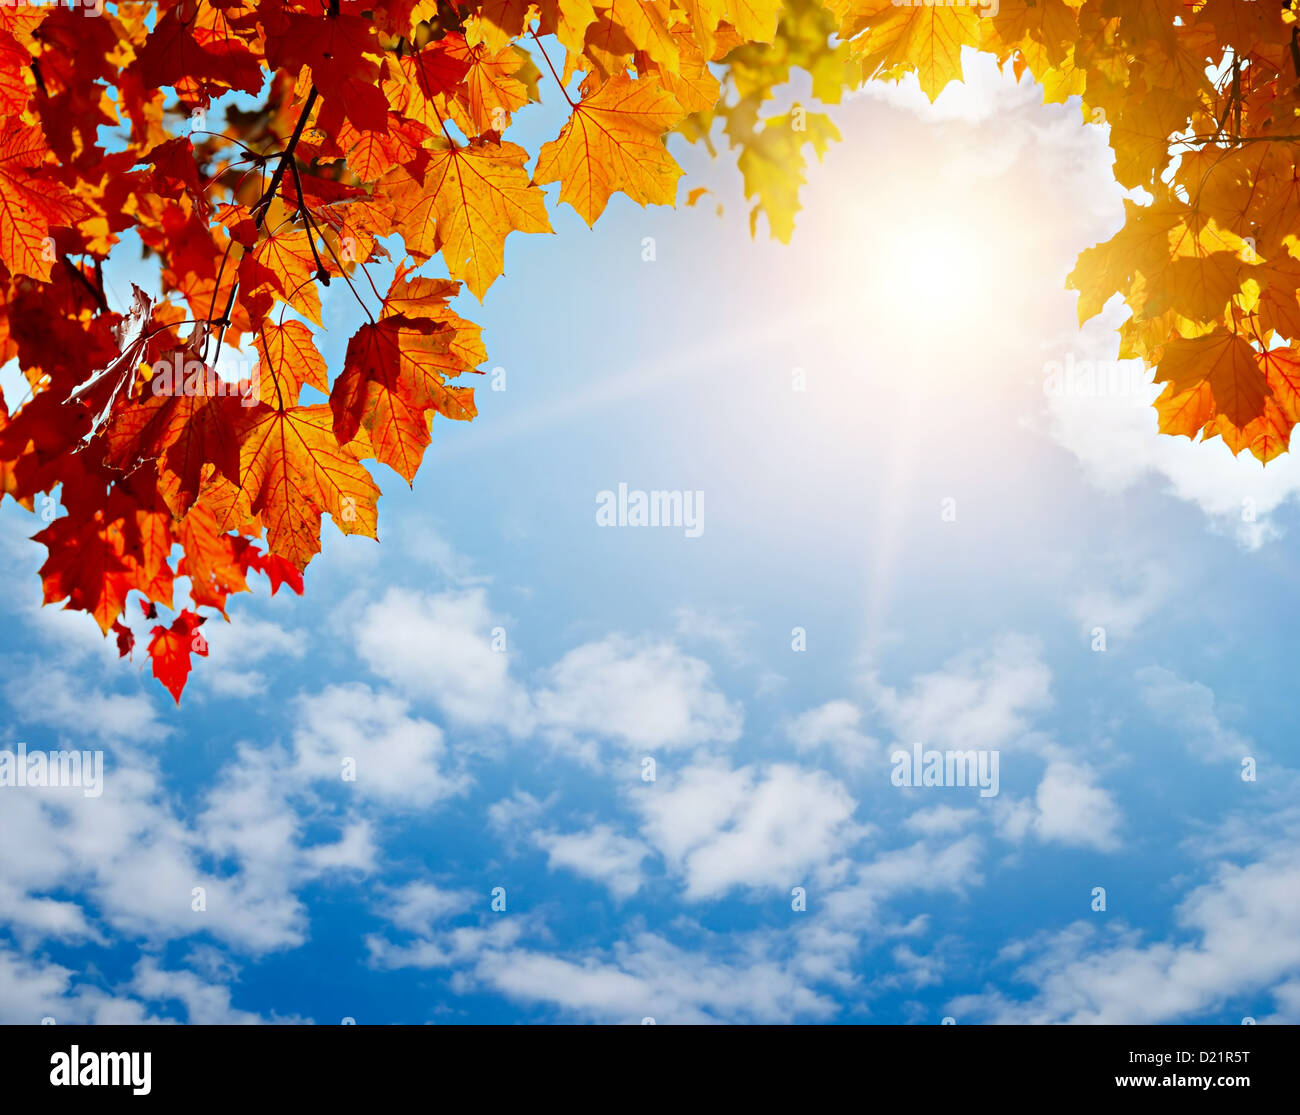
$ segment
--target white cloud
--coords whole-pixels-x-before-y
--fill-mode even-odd
[[[839,762],[848,767],[860,767],[869,759],[878,757],[880,750],[878,742],[860,731],[861,711],[847,700],[834,700],[802,713],[786,725],[787,734],[800,753],[812,752],[822,747],[828,747]]]
[[[674,611],[674,627],[677,635],[684,641],[694,641],[716,647],[727,661],[735,665],[743,665],[753,660],[752,644],[755,627],[754,623],[737,616],[725,616],[716,611],[682,607]]]
[[[979,819],[979,811],[972,809],[960,809],[945,805],[940,805],[927,809],[919,810],[909,815],[904,822],[906,828],[927,836],[947,835],[958,832],[970,826]]]
[[[1006,839],[1019,841],[1031,832],[1044,842],[1091,848],[1101,851],[1115,851],[1120,845],[1118,830],[1122,823],[1122,814],[1112,795],[1097,785],[1095,772],[1085,765],[1056,760],[1049,764],[1037,789],[1034,800],[999,803],[997,821],[999,833]]]
[[[1223,723],[1216,707],[1216,699],[1212,689],[1200,683],[1185,681],[1172,671],[1160,666],[1151,666],[1139,670],[1136,676],[1141,686],[1142,699],[1153,716],[1161,723],[1177,730],[1189,752],[1204,761],[1223,760],[1238,760],[1254,752],[1251,742]]]
[[[603,1022],[636,1024],[648,1017],[660,1024],[695,1024],[733,1022],[774,1023],[830,1017],[838,1010],[833,1000],[811,989],[777,953],[772,940],[756,936],[736,942],[735,959],[717,956],[709,947],[687,950],[654,933],[641,932],[615,945],[611,955],[592,954],[571,959],[518,948],[503,952],[488,951],[478,959],[473,971],[474,979],[515,1000],[550,1005],[577,1016]]]
[[[1176,920],[1186,939],[1142,943],[1136,931],[1095,922],[1079,922],[1059,932],[1022,942],[1006,951],[1008,958],[1025,959],[1014,973],[1015,980],[1034,987],[1033,995],[1018,1001],[997,990],[959,998],[950,1005],[950,1013],[961,1019],[1020,1024],[1078,1023],[1147,1025],[1187,1020],[1219,1010],[1232,999],[1280,985],[1286,1009],[1288,988],[1300,972],[1300,859],[1293,845],[1249,865],[1220,864],[1212,880],[1191,892],[1176,910]]]
[[[212,788],[196,806],[197,815],[184,815],[172,801],[152,760],[123,749],[106,766],[102,796],[86,799],[79,790],[7,789],[0,817],[0,844],[23,851],[0,859],[0,920],[22,941],[49,936],[71,941],[100,939],[109,926],[117,935],[157,942],[203,933],[256,954],[301,944],[306,936],[306,911],[295,892],[302,884],[338,868],[370,870],[365,832],[349,826],[339,842],[307,844],[303,837],[304,819],[288,799],[297,784],[283,752],[276,748],[260,750],[244,745],[218,773]],[[194,910],[194,888],[204,888],[206,909]],[[51,899],[46,896],[66,890],[76,894],[76,899]]]
[[[381,934],[369,934],[365,940],[370,965],[380,970],[452,968],[463,968],[486,951],[512,948],[524,933],[526,926],[521,918],[500,916],[484,926],[462,926],[419,934],[407,944],[397,944]]]
[[[359,652],[370,668],[411,699],[432,702],[453,721],[476,726],[498,726],[519,737],[540,731],[555,743],[591,760],[595,758],[598,741],[610,741],[632,750],[684,748],[711,743],[730,743],[740,736],[742,721],[741,706],[728,701],[714,685],[709,665],[667,642],[639,641],[616,635],[575,647],[542,674],[534,692],[510,674],[510,655],[492,650],[494,627],[502,625],[491,614],[485,590],[479,587],[431,596],[392,587],[380,601],[364,608],[357,632]]]
[[[350,788],[362,795],[397,806],[426,807],[464,790],[469,784],[467,776],[447,769],[449,758],[443,732],[436,724],[410,715],[406,701],[358,683],[331,686],[316,694],[302,694],[297,701],[298,717],[294,740],[297,773],[307,778],[321,780]],[[355,774],[355,781],[342,781],[345,761],[350,763],[349,772]]]
[[[206,660],[197,660],[191,680],[198,683],[193,690],[195,696],[210,693],[221,698],[249,698],[265,692],[269,683],[267,676],[253,667],[269,656],[303,657],[308,638],[304,633],[287,630],[276,624],[242,612],[230,624],[212,616],[201,630],[209,651]]]
[[[842,785],[823,773],[779,763],[765,769],[749,766],[733,770],[720,765],[692,766],[674,777],[665,777],[635,799],[643,818],[643,835],[686,880],[685,898],[695,900],[719,896],[736,887],[786,889],[807,883],[809,873],[827,868],[861,834],[851,819],[857,805]]]
[[[999,70],[993,57],[966,52],[962,60],[964,80],[947,86],[932,103],[922,90],[914,73],[904,74],[899,81],[872,81],[845,95],[848,102],[861,97],[882,102],[894,108],[910,111],[927,124],[954,121],[970,126],[1015,113],[1032,120],[1041,116],[1041,92],[1030,79],[1018,84],[1008,75]],[[1025,133],[1019,129],[1005,129],[1023,142]]]
[[[1274,1015],[1256,1021],[1278,1025],[1295,1025],[1300,1023],[1300,979],[1294,979],[1273,987],[1271,991],[1277,1009]]]
[[[444,888],[426,880],[418,880],[400,887],[385,890],[379,909],[387,920],[397,928],[419,935],[431,934],[436,924],[454,915],[464,912],[470,908],[476,896],[466,890]]]
[[[56,1024],[134,1025],[154,1021],[142,1003],[126,998],[114,996],[94,987],[78,987],[74,972],[60,965],[40,960],[24,958],[4,943],[0,943],[0,1025],[35,1025],[45,1018],[53,1018]]]
[[[1029,728],[1028,714],[1051,706],[1051,673],[1032,642],[1016,635],[999,637],[989,649],[969,651],[950,660],[941,671],[914,676],[907,692],[882,685],[874,675],[868,679],[868,689],[876,709],[900,742],[920,742],[929,748],[970,750],[1037,745],[1037,741],[1025,738]]]
[[[526,791],[518,790],[509,797],[501,799],[488,807],[486,814],[488,822],[492,829],[500,835],[513,839],[519,836],[523,830],[531,828],[536,824],[551,802],[540,800]]]
[[[206,982],[191,971],[163,970],[153,958],[144,958],[137,964],[131,984],[131,990],[145,1000],[182,1004],[185,1010],[185,1022],[191,1025],[257,1025],[264,1021],[258,1014],[233,1008],[230,986]],[[311,1021],[295,1017],[274,1017],[272,1021],[284,1023],[301,1023]]]
[[[447,582],[463,586],[488,583],[491,578],[475,573],[472,560],[457,550],[446,538],[431,527],[425,519],[407,517],[396,524],[400,529],[397,540],[403,551],[410,559],[432,566]]]
[[[7,702],[16,718],[28,723],[48,725],[78,740],[142,742],[164,739],[170,730],[158,720],[154,702],[144,693],[123,694],[104,691],[103,687],[90,685],[69,670],[51,665],[31,666],[13,673],[4,685]]]
[[[338,841],[332,844],[316,844],[304,849],[302,855],[308,874],[312,876],[325,874],[336,871],[350,871],[368,873],[375,871],[379,852],[372,825],[365,820],[350,822],[344,827]]]
[[[946,844],[924,840],[905,847],[883,851],[872,860],[855,865],[846,883],[827,894],[821,902],[831,925],[846,929],[860,930],[869,928],[879,930],[882,919],[881,907],[885,901],[897,895],[911,892],[930,893],[946,891],[961,893],[982,883],[983,844],[975,835],[966,835]]]
[[[137,964],[130,982],[117,995],[81,980],[77,972],[36,957],[24,956],[0,943],[0,1025],[34,1025],[49,1017],[57,1025],[136,1025],[171,1020],[177,1002],[184,1008],[184,1021],[196,1025],[255,1024],[264,1021],[257,1014],[232,1007],[230,986],[207,981],[192,971],[164,970],[155,958],[145,956]],[[282,1023],[309,1021],[295,1017],[271,1019]]]
[[[714,686],[709,665],[668,643],[641,642],[615,635],[571,650],[545,674],[543,684],[534,697],[539,717],[549,733],[559,737],[592,737],[610,739],[631,750],[689,748],[711,743],[732,743],[740,736],[743,720],[740,706],[730,701]]]
[[[609,825],[599,824],[587,831],[564,833],[538,831],[533,838],[535,843],[548,853],[548,865],[551,870],[566,868],[584,877],[604,883],[615,898],[626,899],[635,894],[643,883],[641,864],[650,851],[642,842],[616,833]]]
[[[1152,616],[1168,596],[1168,579],[1154,563],[1149,562],[1124,572],[1124,585],[1094,586],[1084,589],[1073,602],[1072,611],[1084,632],[1089,633],[1097,626],[1105,629],[1108,640],[1115,638],[1128,639]]]
[[[1050,437],[1076,457],[1090,481],[1104,492],[1119,492],[1154,477],[1170,496],[1197,505],[1216,529],[1232,534],[1244,548],[1255,549],[1282,533],[1268,515],[1300,494],[1300,458],[1288,453],[1264,466],[1247,451],[1234,458],[1220,438],[1203,443],[1158,433],[1158,416],[1151,405],[1162,385],[1149,384],[1141,391],[1087,395],[1065,394],[1047,399]],[[1113,331],[1124,316],[1118,298],[1106,312],[1094,319],[1069,344],[1079,360],[1114,362],[1118,350]],[[1120,367],[1137,369],[1138,362],[1123,362]]]
[[[357,629],[358,651],[371,670],[411,698],[431,702],[453,720],[474,726],[499,726],[520,735],[532,725],[526,692],[510,677],[510,654],[493,650],[493,628],[503,624],[490,612],[485,591],[481,588],[430,595],[391,587],[382,598],[365,608]]]

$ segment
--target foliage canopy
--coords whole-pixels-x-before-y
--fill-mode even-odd
[[[737,158],[752,211],[781,240],[791,236],[807,147],[820,156],[838,133],[826,114],[801,105],[774,113],[775,91],[799,69],[824,107],[863,82],[914,73],[930,99],[961,75],[964,46],[1040,82],[1046,102],[1080,98],[1084,122],[1107,127],[1119,185],[1140,192],[1117,236],[1083,253],[1071,277],[1082,322],[1119,294],[1127,305],[1120,356],[1142,358],[1165,387],[1156,404],[1163,432],[1217,438],[1266,462],[1285,450],[1300,412],[1300,179],[1293,164],[1300,124],[1300,28],[1289,0],[993,0],[983,5],[845,0],[125,0],[0,7],[0,363],[17,360],[29,392],[0,406],[0,492],[45,517],[44,600],[89,613],[126,656],[135,639],[123,618],[132,591],[151,620],[167,608],[148,645],[154,672],[179,701],[195,653],[207,653],[199,627],[257,572],[300,593],[327,512],[341,531],[376,536],[378,487],[363,462],[373,458],[413,481],[436,419],[472,420],[475,396],[464,380],[488,359],[477,327],[450,306],[462,285],[480,301],[502,270],[508,236],[551,231],[546,183],[590,224],[619,192],[640,204],[675,204],[682,172],[664,142],[670,132],[711,146],[724,136]],[[104,296],[103,265],[128,231],[159,261],[162,289],[116,311]],[[343,368],[328,369],[318,349],[322,284],[349,285],[368,317],[348,343]],[[544,97],[566,102],[567,122],[534,152],[507,139],[516,113]],[[257,355],[235,387],[212,373],[223,348]],[[389,258],[393,243],[404,251],[386,291],[376,289],[366,265]],[[257,109],[226,108],[232,91],[256,97]],[[450,279],[416,273],[439,255]],[[188,579],[188,600],[173,601],[175,578]],[[301,402],[308,386],[328,401]]]

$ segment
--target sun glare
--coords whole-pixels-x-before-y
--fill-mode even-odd
[[[870,327],[893,337],[915,350],[929,352],[985,344],[1003,324],[1006,308],[1017,288],[1032,280],[1033,254],[1006,198],[968,193],[960,197],[918,198],[894,210],[887,226],[865,229],[845,292]]]

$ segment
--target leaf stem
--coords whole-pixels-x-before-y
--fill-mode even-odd
[[[540,52],[558,85],[562,94],[572,109],[577,107],[570,97],[543,46],[537,33],[534,29],[531,34]]]
[[[313,82],[296,124],[271,180],[253,211],[255,230],[260,233],[264,225],[269,208],[280,186],[289,163],[294,157],[294,152],[317,100],[318,92]],[[237,274],[221,318],[221,325],[213,364],[219,357],[226,330],[230,323],[230,319],[238,289]]]

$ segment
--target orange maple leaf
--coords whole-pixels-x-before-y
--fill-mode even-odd
[[[14,272],[47,282],[57,255],[50,234],[51,227],[68,227],[87,216],[88,208],[67,188],[36,173],[50,154],[40,127],[8,117],[0,128],[0,260]]]
[[[662,137],[685,116],[681,107],[654,74],[635,80],[619,73],[573,107],[573,111],[557,139],[542,146],[533,180],[539,184],[561,181],[560,201],[569,203],[591,225],[604,210],[610,197],[615,191],[625,193],[640,205],[674,203],[677,183],[683,171],[667,151]]]
[[[463,360],[451,350],[457,331],[446,322],[431,318],[409,318],[397,313],[362,327],[349,344],[344,371],[335,383],[331,398],[335,433],[340,442],[350,442],[360,430],[368,431],[375,456],[411,482],[430,441],[430,427],[433,411],[454,419],[469,420],[475,416],[472,388],[448,385],[444,380],[466,369]]]
[[[360,460],[374,455],[363,429],[342,445],[333,432],[333,414],[329,405],[292,406],[281,409],[260,404],[241,413],[239,424],[241,486],[249,496],[251,510],[265,523],[269,548],[302,571],[320,549],[321,514],[328,513],[344,534],[363,534],[377,539],[377,502],[379,490]]]
[[[192,653],[207,657],[209,648],[198,629],[206,620],[189,610],[182,610],[168,629],[158,625],[152,628],[152,637],[147,649],[152,661],[152,673],[167,689],[178,704],[192,665]]]

